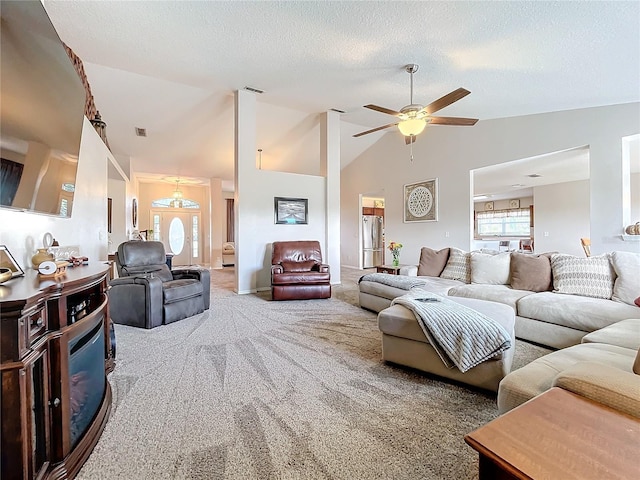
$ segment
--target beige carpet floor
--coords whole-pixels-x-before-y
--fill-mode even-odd
[[[383,363],[376,314],[358,307],[356,280],[365,272],[343,268],[342,285],[334,287],[331,300],[272,302],[269,294],[237,295],[232,292],[233,269],[212,271],[211,310],[191,318],[151,330],[116,325],[118,364],[109,378],[114,394],[112,413],[102,437],[77,478],[90,479],[477,479],[477,453],[465,444],[462,436],[498,416],[494,395]],[[548,352],[544,348],[517,341],[514,369]]]

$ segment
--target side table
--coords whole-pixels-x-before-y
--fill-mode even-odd
[[[399,271],[401,267],[402,266],[384,265],[378,265],[380,266],[376,266],[376,273],[386,273],[394,275],[399,275]]]
[[[479,480],[530,479],[578,479],[582,480],[623,479],[640,478],[640,463],[637,458],[640,447],[640,420],[560,388],[554,387],[465,436],[464,441],[479,452]]]

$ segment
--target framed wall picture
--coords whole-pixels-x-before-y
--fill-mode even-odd
[[[484,206],[484,210],[487,211],[493,211],[494,209],[494,202],[492,201],[488,201],[490,202],[485,202]]]
[[[417,222],[438,221],[438,179],[437,178],[404,185],[404,223]]]
[[[515,209],[520,208],[520,200],[518,199],[511,199],[509,202],[509,208]]]
[[[274,216],[275,224],[308,224],[308,199],[296,198],[274,197]]]
[[[5,245],[0,245],[0,268],[8,268],[12,273],[12,277],[24,275],[24,272],[17,262],[8,249]]]

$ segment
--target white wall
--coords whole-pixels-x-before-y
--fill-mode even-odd
[[[74,204],[71,218],[64,218],[21,212],[0,208],[0,243],[6,245],[23,269],[32,268],[31,257],[37,248],[41,248],[44,234],[49,231],[58,241],[60,246],[79,245],[81,254],[88,257],[90,262],[106,261],[108,245],[107,230],[107,172],[108,158],[111,154],[86,118],[83,123],[83,129],[79,155]]]
[[[535,251],[539,253],[556,251],[584,257],[584,252],[580,242],[580,237],[590,238],[590,230],[589,181],[577,181],[558,184],[534,187],[534,210],[535,222],[534,227]]]
[[[622,242],[622,137],[640,132],[640,104],[636,103],[481,121],[472,127],[433,126],[427,128],[414,145],[414,162],[410,161],[409,148],[396,132],[390,132],[341,171],[342,261],[345,265],[357,266],[359,194],[379,191],[385,199],[385,237],[404,243],[401,261],[407,263],[417,262],[421,246],[470,248],[473,230],[472,210],[473,206],[470,170],[487,166],[585,145],[590,146],[590,203],[592,207],[590,215],[592,250],[594,254],[614,250],[639,250],[640,243]],[[439,177],[439,222],[403,223],[403,184]]]
[[[109,240],[108,249],[109,253],[115,252],[120,244],[128,240],[127,231],[127,220],[126,216],[127,208],[127,182],[122,180],[108,179],[108,195],[112,200],[112,232],[109,236]]]
[[[630,196],[631,202],[630,215],[631,223],[640,222],[640,173],[635,173],[631,175],[631,183]]]

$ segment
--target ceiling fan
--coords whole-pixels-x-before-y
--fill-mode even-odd
[[[405,137],[406,145],[415,142],[415,137],[423,131],[427,124],[439,125],[472,126],[479,120],[472,118],[450,117],[438,117],[432,116],[432,114],[468,95],[471,92],[463,88],[459,88],[444,96],[425,106],[413,103],[413,74],[417,72],[419,67],[417,64],[407,64],[404,69],[411,75],[411,91],[410,104],[397,111],[371,104],[363,107],[398,117],[400,121],[355,134],[353,137],[358,137],[391,127],[396,126]]]

